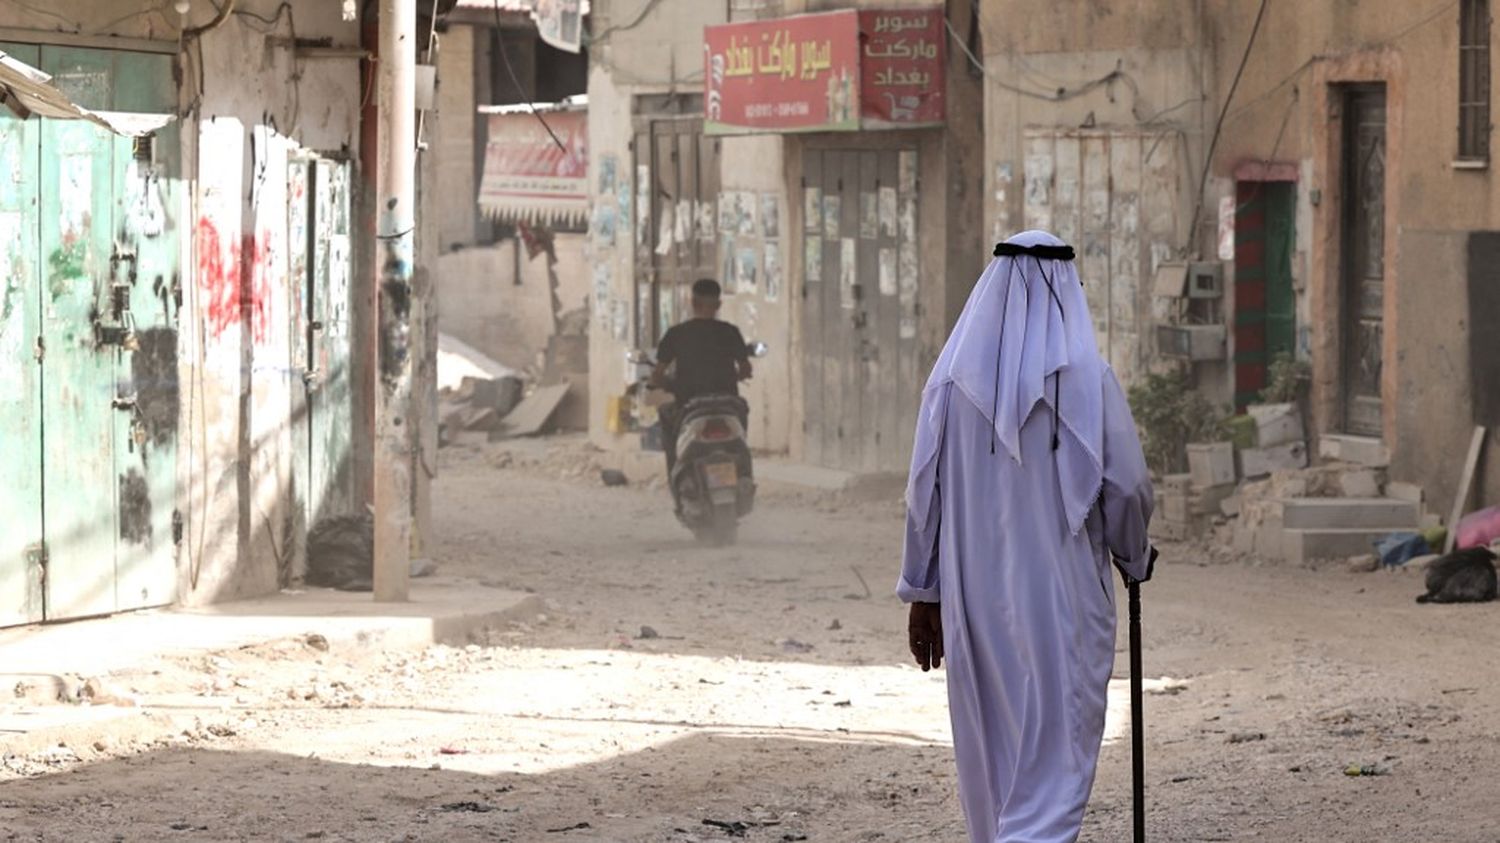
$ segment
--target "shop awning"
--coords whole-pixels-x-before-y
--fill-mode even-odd
[[[587,111],[582,97],[562,103],[491,107],[480,107],[479,112],[489,122],[484,171],[478,201],[483,214],[501,221],[548,225],[585,223],[588,216],[587,149]]]

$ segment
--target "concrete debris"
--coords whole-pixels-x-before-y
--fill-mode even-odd
[[[1308,454],[1306,445],[1300,441],[1270,447],[1244,450],[1240,452],[1241,475],[1246,478],[1266,477],[1279,470],[1294,470],[1304,468],[1308,465]]]

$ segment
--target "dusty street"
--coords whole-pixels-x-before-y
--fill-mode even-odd
[[[534,590],[548,602],[545,615],[490,633],[481,645],[414,652],[328,652],[315,637],[161,664],[117,678],[161,727],[150,733],[5,760],[0,787],[0,840],[73,840],[937,841],[962,841],[942,680],[906,664],[903,612],[892,595],[902,516],[897,502],[855,503],[768,493],[734,549],[700,550],[674,522],[660,490],[602,488],[583,454],[548,455],[534,443],[516,451],[449,449],[437,489],[442,575],[470,578],[474,587]],[[1497,608],[1417,606],[1415,576],[1258,568],[1170,547],[1146,598],[1150,798],[1153,839],[1168,841],[1494,841],[1500,838],[1500,741],[1493,726]],[[1116,702],[1084,840],[1126,841],[1130,807],[1122,623]]]

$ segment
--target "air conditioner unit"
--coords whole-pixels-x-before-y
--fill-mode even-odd
[[[1188,285],[1187,297],[1193,299],[1217,299],[1223,297],[1223,267],[1221,263],[1215,262],[1197,262],[1189,265],[1188,272]]]
[[[1226,359],[1226,328],[1222,325],[1158,325],[1156,329],[1157,351],[1165,357],[1197,361],[1222,360]]]

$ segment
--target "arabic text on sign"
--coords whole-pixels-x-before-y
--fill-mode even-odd
[[[875,26],[875,33],[897,33],[908,30],[928,29],[928,20],[926,16],[911,18],[899,16],[883,16],[876,19]]]
[[[723,75],[727,78],[751,77],[757,75],[778,77],[785,80],[799,77],[804,80],[815,80],[821,72],[832,69],[832,40],[794,42],[790,33],[779,29],[774,34],[765,32],[761,37],[762,43],[758,50],[752,48],[749,38],[731,37],[725,50]]]
[[[875,77],[875,85],[882,87],[927,86],[931,80],[930,75],[923,71],[902,72],[889,69],[878,71]]]
[[[867,45],[865,49],[865,56],[873,58],[888,58],[918,60],[935,60],[938,56],[938,48],[936,43],[924,40],[909,42],[905,37],[893,42],[876,44],[872,43]]]

